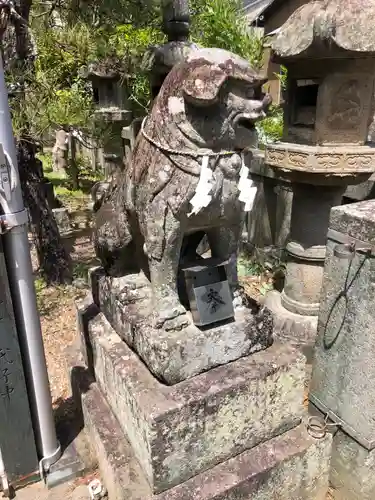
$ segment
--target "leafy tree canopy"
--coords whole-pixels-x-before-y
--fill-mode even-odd
[[[94,117],[90,84],[80,76],[80,69],[91,62],[115,59],[119,61],[123,76],[127,78],[134,109],[143,113],[149,102],[149,89],[146,77],[140,70],[143,55],[149,46],[163,42],[165,38],[160,28],[161,24],[159,0],[108,0],[100,2],[96,0],[35,0],[31,12],[31,29],[34,38],[36,58],[32,74],[25,75],[25,67],[18,72],[13,68],[7,74],[9,86],[13,90],[13,112],[15,133],[20,136],[26,122],[29,134],[39,140],[56,128],[67,125],[81,129],[92,136],[101,132]],[[192,40],[203,46],[214,46],[233,51],[250,60],[254,66],[260,66],[262,54],[262,41],[248,27],[242,14],[240,0],[191,0],[192,20]],[[17,86],[22,79],[27,81],[26,92],[21,99],[17,100]]]

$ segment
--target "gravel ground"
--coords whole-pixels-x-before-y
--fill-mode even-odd
[[[86,289],[81,287],[84,283],[87,271],[90,267],[98,264],[90,239],[90,235],[78,236],[75,240],[69,240],[69,245],[72,249],[71,254],[75,271],[78,276],[76,281],[80,287],[70,286],[46,287],[38,281],[37,286],[38,303],[40,314],[43,338],[50,381],[53,404],[56,410],[70,397],[70,387],[65,357],[65,350],[76,340],[76,322],[74,300],[86,294]],[[36,270],[36,256],[32,249],[32,257],[34,268]]]

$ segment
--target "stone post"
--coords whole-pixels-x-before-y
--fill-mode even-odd
[[[163,30],[168,37],[168,41],[188,41],[190,30],[190,19],[189,0],[162,0]]]
[[[375,478],[374,474],[375,460],[375,391],[374,387],[375,371],[374,355],[375,349],[374,325],[375,321],[375,264],[374,255],[375,233],[375,201],[365,201],[353,204],[337,207],[332,210],[328,234],[327,252],[318,325],[318,334],[314,354],[314,361],[310,391],[311,411],[317,409],[332,420],[338,427],[333,427],[334,433],[330,480],[334,489],[334,499],[357,500],[373,500],[375,496]]]
[[[276,257],[281,257],[281,252],[285,247],[289,238],[292,200],[293,194],[290,185],[273,178],[263,176],[259,178],[259,188],[255,200],[253,209],[249,214],[247,218],[247,226],[248,242],[252,248],[268,253]],[[254,179],[258,180],[257,172],[255,171]]]
[[[188,0],[162,0],[162,16],[163,20],[162,29],[168,38],[168,42],[162,45],[151,47],[146,54],[142,65],[144,70],[148,75],[152,101],[156,98],[165,79],[173,66],[183,60],[191,50],[197,47],[189,41],[190,25],[190,13]],[[134,146],[135,140],[139,132],[143,118],[137,118],[128,125],[122,128],[121,134],[123,142],[124,157],[128,159]]]
[[[279,182],[274,189],[277,194],[275,233],[275,246],[279,249],[284,249],[288,240],[289,240],[290,236],[291,212],[293,196],[293,192],[291,186],[283,182]]]
[[[162,5],[162,14],[163,22],[162,29],[168,38],[168,42],[162,45],[153,47],[146,55],[144,63],[144,68],[149,75],[150,84],[152,99],[155,99],[166,77],[174,65],[183,60],[191,50],[195,50],[197,46],[189,41],[190,25],[190,13],[188,0],[163,0]]]

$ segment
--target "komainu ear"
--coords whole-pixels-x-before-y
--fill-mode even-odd
[[[221,69],[218,66],[207,63],[207,64],[199,66],[192,70],[189,76],[185,81],[183,85],[183,93],[186,100],[197,106],[207,106],[215,103],[218,97],[221,87],[227,78],[227,74]]]

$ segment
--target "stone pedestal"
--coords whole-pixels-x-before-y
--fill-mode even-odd
[[[340,430],[335,436],[332,460],[332,483],[337,489],[336,498],[348,500],[369,500],[375,497],[375,482],[372,478],[375,453],[375,395],[372,382],[375,376],[375,366],[373,358],[375,343],[373,332],[374,318],[374,291],[375,263],[372,250],[375,240],[375,201],[367,201],[359,203],[333,208],[328,233],[327,254],[318,327],[318,335],[314,356],[314,364],[310,392],[310,401],[322,412],[328,415],[333,423],[339,424]]]
[[[266,151],[265,163],[271,166],[281,179],[287,179],[293,183],[293,197],[290,232],[290,240],[287,246],[288,257],[284,289],[281,294],[275,291],[267,294],[265,304],[274,314],[274,334],[281,340],[289,342],[293,345],[302,347],[309,361],[316,336],[323,272],[326,253],[326,239],[331,208],[340,205],[348,184],[357,184],[369,177],[371,171],[375,166],[374,149],[366,146],[352,147],[337,146],[332,151],[330,147],[301,145],[286,143],[279,143],[268,147]]]
[[[323,186],[293,183],[293,199],[290,232],[290,240],[287,246],[288,257],[284,289],[281,294],[273,291],[266,298],[266,304],[274,313],[275,333],[281,339],[289,341],[298,346],[312,347],[315,341],[323,273],[326,250],[326,238],[331,208],[341,204],[341,200],[345,187]]]
[[[100,276],[99,269],[93,280],[97,305],[103,311],[111,325],[122,339],[138,353],[153,374],[168,384],[174,384],[215,367],[269,347],[272,342],[272,317],[268,310],[255,305],[250,309],[244,307],[236,310],[234,322],[222,322],[210,328],[199,329],[190,320],[187,326],[179,329],[165,327],[159,328],[154,325],[155,308],[152,298],[152,290],[149,282],[143,274],[132,274],[119,278]]]
[[[327,472],[331,441],[328,435],[322,440],[314,440],[307,433],[304,421],[306,415],[303,403],[305,367],[305,357],[292,347],[276,343],[245,357],[234,356],[232,361],[212,369],[209,364],[203,374],[197,369],[179,376],[178,383],[167,386],[154,376],[130,345],[132,328],[130,311],[119,302],[122,277],[110,283],[97,269],[92,280],[94,300],[90,296],[76,306],[81,342],[81,361],[76,361],[76,365],[86,365],[95,381],[87,392],[87,382],[81,389],[86,428],[90,435],[111,500],[120,499],[164,500],[183,499],[209,500],[227,498],[236,498],[265,500],[276,496],[281,499],[299,498],[309,500],[324,500],[327,490]],[[179,335],[180,355],[184,366],[193,366],[197,361],[185,345],[184,335]],[[107,302],[103,303],[103,291],[98,283],[114,289],[113,294],[106,293]],[[133,329],[133,340],[141,335],[139,326],[136,334]],[[113,322],[113,310],[117,310],[117,323]],[[150,349],[157,360],[159,351]],[[225,341],[230,350],[229,332]],[[204,338],[197,342],[203,350]],[[215,347],[213,343],[209,350],[214,355]],[[209,330],[203,333],[208,339],[211,334]],[[235,324],[227,326],[235,333]],[[109,303],[117,305],[111,312]],[[175,365],[171,351],[171,367]],[[112,327],[106,316],[112,319]]]

